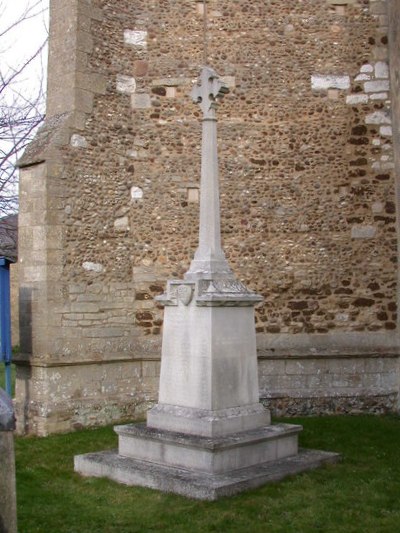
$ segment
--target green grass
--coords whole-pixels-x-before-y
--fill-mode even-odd
[[[83,478],[73,472],[73,455],[82,453],[116,447],[116,438],[111,427],[43,438],[16,438],[18,509],[19,533],[128,533],[156,531],[202,533],[206,532],[287,533],[319,532],[334,533],[397,533],[400,529],[400,417],[393,416],[383,417],[361,416],[356,417],[331,417],[295,419],[305,427],[300,440],[303,446],[340,452],[344,455],[341,463],[290,478],[284,481],[214,502],[200,502],[141,488],[123,486],[105,479]]]
[[[0,387],[4,389],[5,389],[5,366],[4,362],[0,362]],[[14,396],[15,392],[15,386],[16,370],[15,365],[11,364],[11,378],[12,396]],[[13,355],[19,352],[20,348],[18,345],[17,345],[12,348],[12,351]]]
[[[5,389],[5,366],[4,362],[0,362],[0,387],[4,389]],[[11,364],[11,380],[12,392],[12,396],[14,396],[15,388],[15,376],[16,374],[15,365]]]

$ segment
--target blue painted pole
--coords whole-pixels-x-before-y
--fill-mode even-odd
[[[7,363],[6,361],[5,366],[5,390],[7,394],[11,397],[12,395],[12,388],[11,369],[11,363]]]
[[[12,393],[11,386],[11,359],[12,355],[11,338],[11,320],[10,297],[10,272],[9,270],[11,261],[4,257],[0,257],[0,361],[5,362],[5,390],[10,397]]]

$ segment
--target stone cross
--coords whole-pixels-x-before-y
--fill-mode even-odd
[[[200,216],[199,245],[189,270],[184,277],[189,280],[198,279],[232,278],[233,274],[227,262],[221,246],[220,223],[219,181],[217,143],[217,121],[216,116],[217,100],[230,91],[224,83],[220,81],[215,71],[209,67],[204,67],[201,72],[199,82],[193,89],[191,95],[194,102],[199,103],[203,113],[202,126],[202,152],[200,198]]]
[[[146,486],[201,499],[214,499],[313,467],[326,460],[332,461],[338,456],[321,452],[298,452],[298,436],[301,426],[281,424],[270,426],[270,414],[259,401],[256,337],[254,323],[254,306],[263,298],[250,291],[233,275],[221,248],[218,179],[216,100],[228,91],[211,68],[205,67],[201,73],[200,83],[192,92],[193,99],[200,104],[203,112],[200,221],[199,246],[184,280],[169,280],[166,294],[157,297],[157,301],[165,306],[159,394],[158,402],[147,414],[147,424],[117,426],[115,430],[119,436],[118,454],[107,452],[75,456],[75,470],[85,475],[106,476],[126,484]]]
[[[203,113],[203,120],[208,119],[216,120],[215,112],[217,105],[217,98],[221,98],[230,91],[229,90],[224,83],[220,81],[216,72],[209,67],[204,67],[201,72],[200,77],[200,81],[193,89],[191,95],[194,103],[199,103]]]

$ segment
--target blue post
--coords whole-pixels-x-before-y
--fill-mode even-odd
[[[11,396],[11,358],[12,354],[11,339],[11,320],[10,297],[10,264],[13,262],[4,257],[0,257],[0,361],[5,362],[5,389],[8,395]]]

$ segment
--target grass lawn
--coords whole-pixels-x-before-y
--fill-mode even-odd
[[[127,533],[159,531],[201,533],[205,532],[288,533],[328,532],[337,533],[397,533],[400,529],[400,417],[342,416],[333,417],[295,419],[305,427],[300,440],[302,446],[335,451],[344,454],[342,463],[290,478],[284,481],[214,502],[200,502],[141,488],[123,486],[105,479],[83,478],[73,472],[73,455],[82,453],[116,447],[116,438],[111,427],[43,438],[16,438],[19,533]]]
[[[5,366],[4,362],[0,362],[0,387],[4,389],[5,391]],[[12,395],[14,394],[15,388],[15,373],[16,373],[15,369],[15,365],[12,364],[11,367]]]

